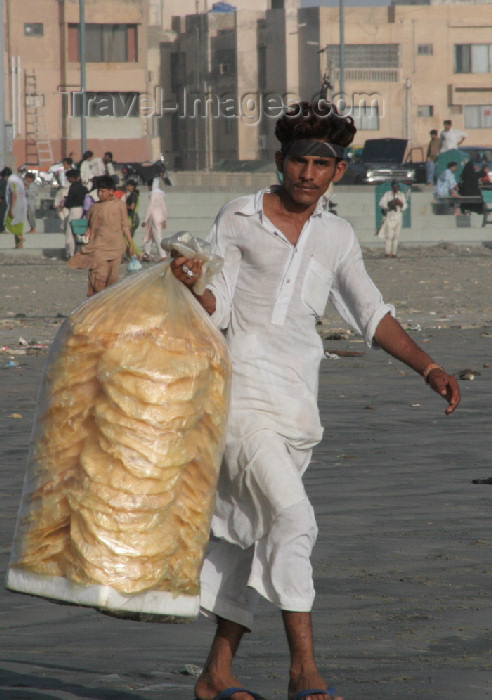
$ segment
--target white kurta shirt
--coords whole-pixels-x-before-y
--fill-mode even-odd
[[[232,389],[226,451],[221,477],[227,479],[229,504],[218,502],[212,526],[215,534],[247,547],[259,534],[254,532],[231,532],[220,514],[239,507],[247,494],[234,493],[234,488],[243,489],[238,471],[246,469],[240,457],[245,439],[260,431],[270,430],[282,437],[286,444],[302,450],[311,448],[321,440],[322,432],[317,404],[319,364],[323,356],[323,345],[315,326],[329,299],[343,318],[371,344],[374,332],[383,316],[394,311],[393,307],[384,303],[381,295],[365,270],[359,244],[350,223],[326,211],[321,200],[303,228],[296,245],[291,244],[263,213],[263,191],[231,201],[220,210],[209,237],[213,251],[225,259],[224,267],[209,287],[216,299],[216,310],[211,318],[218,327],[224,329],[232,360]],[[278,483],[279,501],[285,491],[284,508],[291,505],[288,484]]]

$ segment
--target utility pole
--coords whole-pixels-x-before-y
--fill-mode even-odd
[[[86,97],[86,61],[85,48],[86,44],[85,29],[85,0],[79,0],[79,49],[80,71],[81,95],[80,133],[81,139],[81,149],[82,155],[86,150],[86,113],[85,115],[87,102]]]
[[[344,80],[344,0],[339,0],[339,72],[340,70],[339,86],[340,98],[344,100],[344,106],[345,108],[344,89],[345,91]]]
[[[5,110],[5,98],[4,71],[4,41],[5,37],[4,33],[3,0],[0,0],[0,101],[0,165],[2,169],[5,165],[6,159],[7,140],[6,137]]]

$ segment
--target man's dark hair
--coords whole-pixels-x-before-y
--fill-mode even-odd
[[[454,161],[452,161],[447,163],[447,168],[451,168],[451,167],[459,165],[458,164],[458,163]]]
[[[93,156],[93,152],[89,150],[88,150],[83,153],[83,160],[87,160],[89,158]]]
[[[94,183],[98,189],[102,189],[115,190],[115,185],[112,177],[104,175],[94,178]]]
[[[113,155],[112,152],[108,151],[103,154],[108,157],[111,161],[113,159]]]
[[[345,147],[351,144],[357,130],[351,116],[340,116],[335,105],[324,100],[312,103],[302,102],[292,104],[277,121],[275,135],[283,147],[293,140],[302,139],[321,139]]]
[[[448,119],[446,120],[444,120],[443,124],[446,125],[452,125],[452,121]]]
[[[65,175],[68,180],[68,178],[72,178],[76,179],[80,176],[80,172],[76,169],[71,169],[67,171]]]
[[[5,166],[0,173],[0,177],[10,177],[11,174],[12,176],[12,171],[10,167],[6,166]]]
[[[34,180],[33,181],[37,178],[36,177],[35,173],[29,171],[25,173],[24,178],[24,179],[27,178]]]
[[[64,163],[72,165],[73,163],[73,159],[70,157],[65,157],[62,159],[62,163]]]

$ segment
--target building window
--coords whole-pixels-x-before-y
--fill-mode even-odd
[[[418,44],[417,49],[417,55],[421,55],[432,56],[433,54],[433,44]]]
[[[421,105],[417,107],[417,116],[420,117],[432,117],[434,113],[433,112],[433,106],[431,105]]]
[[[454,73],[489,73],[492,69],[492,44],[459,44],[455,46],[455,60]]]
[[[44,34],[44,25],[41,23],[24,23],[24,35],[30,37],[42,37]]]
[[[483,128],[492,129],[492,105],[464,105],[464,124],[465,128]]]
[[[137,30],[137,25],[119,24],[86,24],[85,58],[87,62],[95,63],[108,62],[121,63],[138,61]],[[68,61],[76,62],[80,61],[79,32],[79,24],[68,24]]]
[[[372,105],[370,106],[362,106],[354,107],[351,115],[354,119],[355,125],[357,129],[368,130],[379,130],[379,109],[377,105]]]
[[[140,94],[137,92],[120,92],[116,93],[108,92],[86,92],[86,101],[85,116],[98,118],[107,117],[139,117],[139,110]],[[82,112],[82,94],[75,91],[72,95],[72,117],[80,117]]]
[[[216,73],[218,76],[231,75],[235,73],[236,67],[236,54],[234,49],[220,49],[215,52],[214,59],[214,64],[216,67]]]

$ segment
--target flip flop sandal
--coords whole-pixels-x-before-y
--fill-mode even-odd
[[[293,696],[291,700],[302,700],[310,695],[321,694],[328,696],[330,698],[334,698],[336,690],[334,687],[329,687],[328,690],[320,689],[309,689],[300,691]]]
[[[231,698],[236,693],[241,692],[249,694],[253,700],[266,700],[258,694],[243,687],[230,687],[217,694],[213,700],[227,700]],[[195,700],[200,700],[200,698],[196,697]]]

